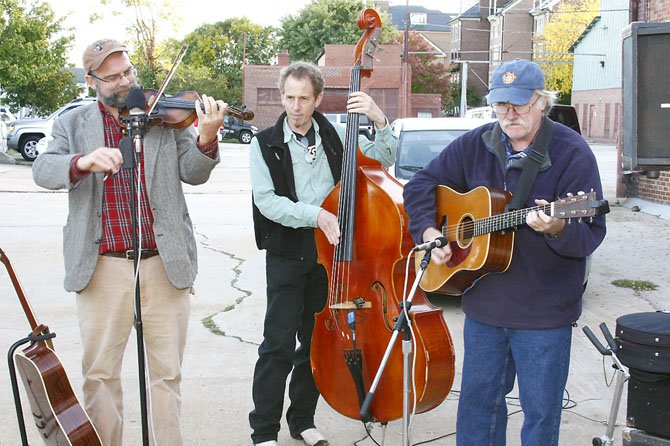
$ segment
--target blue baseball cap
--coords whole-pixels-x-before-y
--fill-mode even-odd
[[[522,105],[528,103],[532,97],[535,90],[541,90],[545,89],[545,79],[544,74],[538,65],[531,61],[520,59],[506,62],[498,66],[494,72],[491,81],[490,90],[487,96],[487,104],[502,103],[509,103],[517,105]]]

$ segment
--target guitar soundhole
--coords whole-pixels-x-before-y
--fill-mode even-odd
[[[458,226],[457,241],[460,247],[464,248],[470,244],[474,236],[474,227],[472,218],[466,215],[460,222]]]

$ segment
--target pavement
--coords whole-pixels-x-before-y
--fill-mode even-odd
[[[182,414],[185,445],[250,445],[248,415],[252,407],[251,382],[262,330],[265,301],[264,256],[254,245],[246,145],[222,144],[222,161],[206,185],[184,187],[199,246],[199,274],[195,287],[183,373]],[[573,350],[561,430],[561,445],[591,444],[591,438],[603,436],[614,390],[609,386],[614,371],[580,331],[585,324],[595,329],[603,321],[613,330],[616,318],[624,314],[669,309],[670,279],[667,274],[670,222],[670,206],[616,197],[616,152],[613,146],[594,146],[611,212],[607,217],[608,235],[593,257],[593,267],[584,299],[583,315],[573,333]],[[73,296],[63,290],[62,230],[67,214],[67,193],[42,190],[33,183],[29,163],[0,164],[0,246],[11,262],[37,319],[56,333],[55,348],[77,394],[81,395],[81,351]],[[456,376],[451,392],[439,407],[412,418],[410,444],[455,445],[455,421],[462,356],[462,313],[459,299],[443,296],[431,301],[442,309],[454,343]],[[29,325],[5,270],[0,267],[0,349],[7,351],[12,343],[28,334]],[[334,446],[373,444],[362,423],[340,415],[321,400],[316,413],[316,424]],[[141,437],[135,343],[132,335],[125,356],[122,378],[125,391],[125,420],[124,445],[139,445]],[[5,422],[0,424],[0,446],[21,444],[7,367],[0,368],[0,410]],[[403,420],[395,420],[384,427],[373,423],[371,433],[379,444],[402,445]],[[637,291],[612,285],[615,279],[648,280],[658,286],[654,291]],[[508,444],[518,446],[522,412],[509,416]],[[614,444],[621,444],[621,431],[625,427],[626,399],[625,392],[617,418]],[[284,420],[278,443],[288,446],[303,445],[290,437]],[[28,439],[31,444],[41,444],[35,425],[27,418]],[[509,399],[510,413],[519,409],[514,399]],[[23,390],[24,411],[30,415]]]

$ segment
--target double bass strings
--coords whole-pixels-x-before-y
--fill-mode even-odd
[[[350,265],[353,255],[353,239],[355,215],[356,177],[356,158],[358,147],[358,126],[355,119],[348,119],[346,129],[338,207],[338,220],[340,228],[340,242],[335,248],[334,261],[332,267],[329,291],[329,304],[346,304],[350,302],[350,297],[348,293],[350,281]],[[349,325],[349,310],[348,305],[341,305],[345,311],[337,310],[334,319],[336,327],[342,338],[347,336],[344,329]],[[350,76],[350,85],[349,94],[360,90],[360,63],[356,62]]]

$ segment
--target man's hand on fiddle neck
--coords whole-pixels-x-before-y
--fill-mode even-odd
[[[223,100],[216,100],[208,95],[202,94],[202,101],[195,100],[195,109],[198,119],[199,142],[201,146],[206,146],[218,139],[218,134],[219,128],[223,125],[224,117],[226,113],[227,105]],[[204,110],[201,109],[201,103],[203,104]]]

